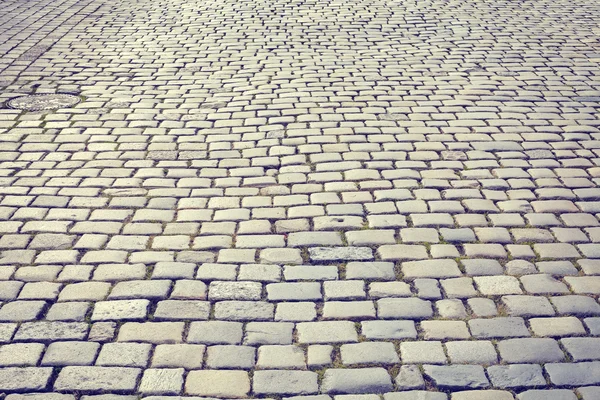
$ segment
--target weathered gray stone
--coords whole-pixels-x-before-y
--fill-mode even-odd
[[[332,394],[384,393],[393,390],[392,382],[389,375],[385,369],[381,368],[362,368],[360,369],[330,369],[326,370],[321,387],[321,392]]]
[[[92,321],[117,320],[143,320],[147,317],[147,312],[150,302],[149,300],[139,299],[141,300],[125,300],[103,301],[95,303],[94,311],[92,315]]]
[[[139,389],[139,392],[144,394],[167,395],[175,395],[179,394],[183,385],[183,378],[184,370],[181,368],[177,369],[146,369],[142,378]]]
[[[539,365],[533,364],[515,364],[511,365],[500,365],[487,368],[487,373],[494,387],[509,389],[533,387],[542,387],[546,385],[546,381],[542,373],[542,369]]]
[[[555,340],[550,338],[523,338],[521,339],[511,339],[503,340],[498,343],[498,350],[503,361],[510,363],[535,363],[558,362],[564,360],[565,356]]]
[[[455,365],[447,366],[423,365],[424,374],[430,378],[435,383],[437,387],[444,389],[458,389],[469,388],[473,389],[480,388],[485,388],[490,386],[489,382],[485,374],[483,367],[472,365]]]
[[[21,324],[14,337],[14,340],[27,341],[32,341],[49,342],[59,340],[84,340],[88,333],[89,327],[87,323],[69,322],[53,322],[39,321],[37,322],[28,322]]]
[[[298,395],[318,393],[317,373],[309,371],[294,371],[272,370],[254,371],[253,380],[253,392],[257,394],[293,394]]]
[[[392,364],[399,363],[400,360],[392,343],[380,342],[362,342],[364,343],[349,344],[345,344],[341,346],[340,350],[342,362],[345,365],[374,364]]]
[[[92,365],[96,357],[100,344],[93,342],[53,342],[48,347],[42,360],[41,365],[46,366],[88,365]]]
[[[421,373],[417,365],[404,365],[400,367],[400,371],[396,377],[395,382],[398,389],[402,390],[421,389],[425,387],[425,382]]]
[[[223,301],[216,303],[214,310],[215,318],[220,320],[241,321],[259,321],[272,320],[274,316],[274,305],[270,303],[259,301]]]
[[[274,344],[292,344],[292,332],[295,324],[283,322],[251,322],[246,325],[246,335],[244,340],[244,344],[251,345]]]
[[[521,393],[517,395],[517,400],[576,400],[576,397],[572,390],[566,389],[551,389],[549,390],[529,390]]]
[[[54,390],[62,390],[88,392],[106,391],[133,392],[137,385],[137,380],[141,374],[141,370],[137,368],[82,366],[73,367],[68,365],[61,370],[54,384]]]
[[[431,317],[433,314],[433,310],[430,302],[416,298],[399,298],[395,299],[382,299],[377,301],[378,309],[378,317],[385,319],[425,319]]]
[[[298,323],[296,327],[299,343],[316,344],[338,343],[357,342],[358,340],[358,336],[353,322],[347,321],[327,321],[323,322],[308,322]]]
[[[551,382],[555,385],[562,386],[576,386],[595,385],[600,384],[600,362],[595,361],[593,362],[569,363],[549,363],[545,365],[545,369],[550,378]]]
[[[488,319],[473,319],[468,322],[469,327],[473,336],[480,338],[493,338],[516,337],[523,337],[530,336],[529,330],[526,327],[523,319],[519,317],[511,317],[507,318],[501,317]]]
[[[361,332],[368,340],[384,340],[405,339],[410,338],[414,339],[417,337],[417,333],[414,321],[365,321],[361,323]]]
[[[247,372],[243,371],[211,370],[204,370],[200,371],[191,371],[187,376],[185,387],[185,393],[191,395],[196,395],[206,397],[233,398],[241,398],[246,397],[250,390],[250,381]]]
[[[203,322],[191,322],[187,338],[187,342],[191,343],[214,344],[241,344],[243,334],[242,329],[242,323],[237,322],[219,321],[207,321]]]
[[[52,373],[52,368],[43,368],[27,367],[23,368],[13,367],[8,368],[0,368],[0,390],[12,392],[15,391],[38,391],[46,389],[49,383]]]

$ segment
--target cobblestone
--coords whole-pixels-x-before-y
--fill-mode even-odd
[[[478,2],[263,1],[107,1],[75,0],[23,2],[9,0],[0,5],[0,116],[0,390],[7,400],[108,400],[267,397],[298,400],[471,400],[594,399],[599,398],[600,276],[600,142],[597,27],[598,4],[592,1]],[[36,111],[8,109],[31,95],[72,94],[79,102],[74,106]]]
[[[141,369],[135,368],[109,367],[84,367],[80,366],[76,367],[68,366],[61,370],[54,384],[54,390],[65,390],[87,392],[95,392],[103,390],[122,392],[133,392],[137,385],[137,380],[141,373]]]

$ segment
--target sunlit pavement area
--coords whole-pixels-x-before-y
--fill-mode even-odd
[[[403,1],[357,0],[0,0],[0,390],[8,400],[128,400],[146,397],[258,398],[312,400],[599,400],[600,392],[600,3],[592,0],[449,0]]]

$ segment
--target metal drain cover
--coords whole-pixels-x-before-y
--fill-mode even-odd
[[[31,95],[19,97],[12,99],[7,102],[8,106],[14,109],[18,109],[28,111],[34,111],[51,110],[71,107],[81,102],[81,98],[77,96],[68,94],[43,94],[39,95]]]

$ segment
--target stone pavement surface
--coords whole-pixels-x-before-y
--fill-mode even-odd
[[[4,0],[0,1],[0,205],[0,392],[9,400],[110,400],[175,396],[328,400],[599,400],[600,391],[600,3],[592,0],[480,1],[280,0]],[[80,103],[70,108],[29,112],[7,108],[10,99],[33,94],[68,93],[80,96]]]

